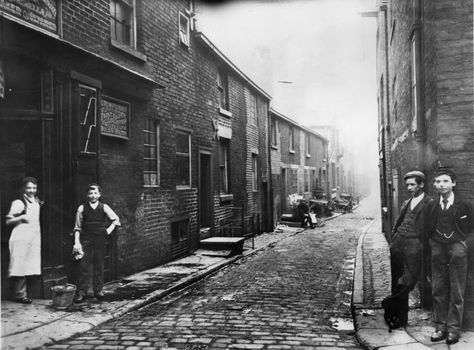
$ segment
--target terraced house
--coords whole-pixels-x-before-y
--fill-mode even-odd
[[[316,132],[299,124],[295,121],[271,108],[270,113],[270,145],[272,174],[273,203],[273,219],[275,223],[281,220],[283,214],[291,214],[294,203],[293,199],[295,195],[310,198],[314,197],[327,198],[328,194],[328,139]]]
[[[106,276],[108,280],[166,262],[195,250],[203,237],[230,234],[227,230],[233,217],[245,218],[245,228],[270,229],[273,222],[267,219],[271,210],[270,187],[271,183],[268,150],[268,112],[270,96],[241,71],[202,33],[196,32],[193,0],[109,0],[91,1],[54,0],[42,1],[0,0],[0,148],[1,152],[0,195],[2,251],[2,296],[8,297],[8,283],[4,283],[8,264],[8,229],[4,222],[11,200],[16,198],[16,190],[24,176],[36,176],[40,181],[39,194],[44,201],[42,224],[42,277],[36,284],[35,297],[48,297],[51,286],[74,278],[71,257],[73,220],[77,206],[85,200],[85,187],[90,182],[97,181],[103,186],[103,199],[115,209],[123,226],[113,234],[107,245]]]

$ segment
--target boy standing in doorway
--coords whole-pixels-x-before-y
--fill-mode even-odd
[[[399,305],[399,323],[395,327],[402,327],[407,325],[407,321],[409,306],[409,292],[413,290],[419,279],[423,253],[424,211],[429,203],[434,201],[424,193],[425,175],[420,171],[411,171],[404,175],[404,178],[407,189],[411,197],[402,204],[401,211],[394,227],[390,247],[392,274],[392,294],[398,297]]]
[[[462,323],[464,304],[464,297],[467,273],[467,241],[473,238],[474,224],[474,215],[471,205],[459,197],[453,190],[456,185],[456,176],[452,170],[444,168],[438,170],[434,178],[434,186],[439,195],[439,199],[434,201],[428,210],[427,227],[427,233],[430,238],[433,292],[433,302],[435,330],[431,337],[431,341],[435,342],[445,339],[447,344],[455,344],[459,340]]]
[[[94,294],[97,299],[103,298],[103,274],[104,254],[105,238],[113,232],[116,226],[120,226],[120,222],[118,217],[112,209],[106,204],[99,201],[101,194],[101,188],[97,183],[88,184],[87,194],[88,202],[79,206],[76,215],[76,219],[74,231],[75,241],[72,253],[83,252],[84,256],[78,262],[78,287],[74,301],[77,303],[83,302],[86,298],[90,283],[89,271],[92,265],[93,277],[93,288]]]

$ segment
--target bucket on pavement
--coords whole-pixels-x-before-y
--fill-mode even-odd
[[[51,287],[52,295],[52,306],[56,308],[66,308],[72,305],[74,296],[76,291],[76,286],[72,284],[67,284],[63,285],[59,285]]]

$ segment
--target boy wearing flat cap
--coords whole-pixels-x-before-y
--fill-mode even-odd
[[[455,344],[459,339],[462,323],[467,272],[467,262],[468,246],[474,237],[474,214],[471,205],[452,191],[456,185],[456,177],[454,172],[447,168],[441,168],[435,174],[433,184],[440,197],[431,203],[427,209],[426,232],[430,238],[431,254],[433,310],[434,311],[435,331],[430,338],[434,342],[446,339],[446,344]]]
[[[409,171],[404,177],[406,187],[411,196],[402,205],[400,213],[393,230],[392,238],[390,244],[391,263],[392,273],[392,295],[397,295],[399,308],[399,323],[396,327],[402,327],[407,325],[409,292],[413,290],[418,281],[420,273],[422,260],[422,249],[424,234],[424,212],[432,199],[424,193],[425,175],[420,171]]]

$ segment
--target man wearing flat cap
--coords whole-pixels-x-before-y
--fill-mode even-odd
[[[425,175],[420,171],[415,170],[405,174],[404,178],[407,190],[410,194],[410,198],[403,203],[401,208],[400,213],[393,230],[390,245],[392,276],[392,295],[396,295],[399,300],[399,315],[400,321],[397,327],[402,327],[407,325],[408,311],[408,300],[409,292],[413,290],[419,279],[423,255],[424,228],[425,210],[432,199],[424,193]]]

